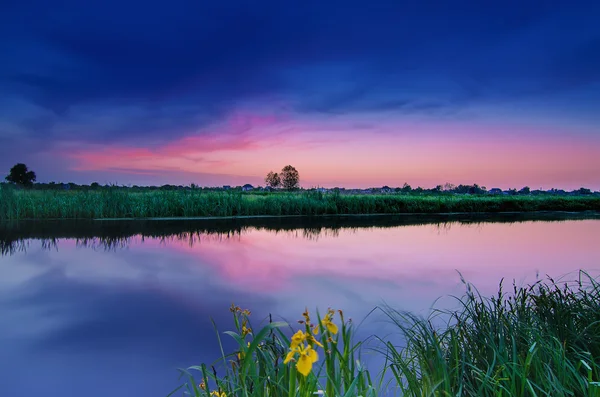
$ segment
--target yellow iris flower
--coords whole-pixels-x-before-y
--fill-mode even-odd
[[[296,364],[296,368],[302,375],[307,376],[311,372],[313,364],[318,361],[318,355],[316,351],[309,345],[305,346],[301,345],[295,348],[288,353],[283,363],[286,364],[293,359],[296,353],[298,353],[299,357]]]
[[[295,350],[299,345],[305,341],[306,341],[306,335],[303,331],[299,330],[293,335],[291,340],[290,349]]]
[[[293,350],[300,345],[305,342],[307,342],[310,344],[315,344],[321,347],[323,347],[323,345],[313,337],[310,333],[306,333],[300,330],[299,329],[292,337],[290,347]]]
[[[321,322],[322,326],[326,328],[330,333],[334,335],[338,333],[338,328],[336,324],[332,322],[332,317],[335,312],[329,308],[328,312]],[[316,336],[319,332],[319,328],[315,327],[313,331],[313,332]]]
[[[327,315],[322,321],[322,325],[332,334],[334,334],[334,335],[338,333],[338,326],[331,321],[331,316]]]
[[[252,329],[250,328],[244,323],[242,326],[242,337],[246,337],[245,336],[252,333]]]

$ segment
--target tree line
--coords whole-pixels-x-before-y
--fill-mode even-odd
[[[443,193],[466,194],[490,194],[505,193],[510,195],[567,194],[589,195],[593,193],[590,189],[582,188],[568,192],[557,189],[552,189],[548,191],[532,190],[527,186],[519,190],[515,189],[509,189],[503,192],[498,189],[487,190],[485,186],[479,186],[478,184],[468,185],[461,184],[457,186],[452,184],[438,185],[433,189],[413,188],[405,182],[402,187],[392,189],[387,186],[377,189],[385,192],[408,193],[427,193],[438,194]],[[278,173],[271,171],[266,175],[265,180],[266,185],[271,188],[282,188],[291,191],[299,189],[300,178],[298,170],[291,165],[287,165]],[[4,179],[9,183],[30,188],[36,180],[36,173],[28,168],[24,163],[17,163],[11,168],[9,173]],[[72,189],[85,189],[116,188],[116,185],[108,186],[102,186],[95,182],[88,186],[71,183],[59,183],[51,182],[46,184],[36,184],[36,188],[45,189],[67,188]],[[182,186],[165,185],[158,187],[147,187],[133,186],[143,190],[150,189],[175,190],[185,188]],[[200,188],[194,184],[191,184],[192,189]],[[205,188],[210,190],[215,188]]]

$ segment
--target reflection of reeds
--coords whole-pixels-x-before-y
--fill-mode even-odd
[[[327,396],[402,396],[411,397],[434,396],[581,396],[600,397],[600,282],[581,270],[576,280],[571,282],[557,281],[549,278],[521,288],[514,283],[511,293],[505,293],[501,282],[496,296],[485,298],[466,282],[466,295],[458,300],[459,308],[455,310],[435,310],[430,318],[423,318],[385,306],[379,308],[393,324],[395,330],[389,337],[375,336],[368,338],[376,344],[368,345],[353,338],[354,327],[350,321],[345,321],[342,312],[328,311],[328,315],[311,320],[307,311],[300,325],[268,322],[261,330],[250,325],[249,312],[233,306],[234,319],[233,332],[217,333],[218,342],[221,346],[222,357],[209,368],[205,363],[182,371],[188,382],[181,386],[190,396],[265,396],[309,397],[318,393]],[[377,377],[377,368],[365,368],[359,359],[363,353],[381,357],[384,365]],[[233,338],[236,348],[231,352],[223,352],[222,337]],[[399,347],[389,340],[398,335],[403,344]],[[283,330],[299,328],[291,339]],[[376,309],[363,322],[369,322]],[[312,333],[313,325],[320,330]]]
[[[22,239],[20,240],[10,241],[6,241],[0,240],[0,255],[3,256],[8,255],[12,255],[18,253],[25,253],[29,247],[31,240],[29,239]],[[52,250],[50,249],[58,250],[58,240],[54,238],[49,238],[45,239],[40,239],[41,244],[41,248],[45,250]]]
[[[0,254],[3,256],[8,255],[12,255],[21,252],[26,252],[30,242],[30,240],[22,240],[6,241],[0,240]]]
[[[207,217],[251,216],[370,214],[479,212],[546,211],[571,211],[600,210],[600,196],[555,196],[551,195],[529,196],[451,195],[445,194],[414,195],[402,194],[369,195],[361,194],[315,194],[310,192],[257,194],[237,192],[204,192],[200,190],[154,191],[142,192],[116,188],[76,191],[44,190],[16,190],[5,187],[0,189],[0,220],[33,219],[77,219],[124,218]]]
[[[132,241],[132,237],[111,237],[91,238],[85,237],[87,238],[80,238],[76,239],[76,247],[87,248],[94,249],[92,250],[102,249],[105,251],[116,251],[120,249],[124,249],[128,247]]]
[[[538,213],[534,214],[504,214],[422,215],[358,217],[292,218],[278,218],[222,220],[181,220],[91,221],[87,220],[77,221],[28,221],[0,222],[0,254],[7,255],[25,251],[28,246],[28,239],[52,240],[52,248],[57,248],[59,239],[76,239],[78,246],[97,249],[114,250],[124,248],[130,245],[134,237],[139,237],[142,242],[148,238],[157,239],[164,243],[174,241],[185,242],[191,247],[204,241],[222,241],[240,237],[254,230],[267,231],[277,234],[283,234],[290,238],[301,238],[316,241],[324,237],[336,238],[342,233],[355,233],[360,230],[393,228],[407,226],[431,225],[438,233],[446,232],[455,227],[481,227],[487,223],[514,223],[535,221],[554,222],[572,221],[586,219],[597,219],[598,215],[594,213],[571,214],[565,213]]]

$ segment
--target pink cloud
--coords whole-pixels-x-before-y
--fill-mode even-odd
[[[300,172],[302,186],[345,186],[350,187],[399,186],[406,182],[414,186],[432,187],[444,183],[477,183],[489,187],[553,187],[576,188],[583,186],[600,189],[600,159],[596,154],[600,148],[600,139],[562,127],[548,128],[505,123],[479,124],[460,122],[410,122],[399,119],[385,119],[367,129],[358,131],[353,126],[364,120],[350,115],[317,119],[298,116],[265,114],[260,112],[238,111],[223,121],[197,134],[184,137],[157,148],[76,144],[61,153],[75,161],[74,171],[114,171],[124,173],[150,173],[161,174],[167,171],[196,175],[207,173],[215,175],[244,176],[251,183],[260,183],[267,172],[292,163]]]
[[[184,137],[157,148],[107,145],[97,144],[70,144],[68,148],[59,149],[59,154],[70,158],[76,161],[76,165],[71,168],[76,171],[122,170],[128,173],[143,173],[156,171],[177,170],[184,172],[200,172],[209,166],[211,170],[219,169],[232,164],[234,160],[219,158],[210,158],[211,153],[255,150],[270,142],[262,140],[259,129],[274,125],[279,122],[279,118],[274,116],[265,116],[256,114],[237,112],[224,122],[198,134]]]

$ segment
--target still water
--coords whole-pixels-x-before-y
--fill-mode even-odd
[[[0,397],[27,397],[35,395],[75,397],[165,396],[179,384],[177,369],[213,360],[219,355],[210,318],[214,319],[222,332],[231,326],[229,308],[232,302],[252,310],[256,322],[271,314],[294,323],[305,308],[341,308],[358,323],[376,306],[385,303],[397,308],[426,315],[437,298],[464,293],[459,273],[486,295],[494,294],[501,278],[521,284],[546,276],[574,278],[580,268],[597,275],[600,268],[600,219],[549,218],[544,221],[512,217],[490,219],[454,218],[354,218],[313,221],[294,219],[198,222],[192,221],[41,223],[21,223],[0,227]],[[393,332],[382,316],[373,315],[358,328],[361,336]],[[449,298],[438,300],[437,307],[449,307],[456,302]]]

